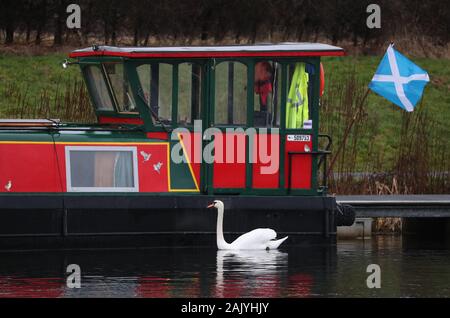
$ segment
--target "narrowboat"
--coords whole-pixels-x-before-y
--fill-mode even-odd
[[[280,237],[289,235],[285,245],[332,244],[336,241],[336,226],[353,224],[354,218],[350,209],[340,208],[333,196],[328,195],[326,179],[327,157],[330,153],[331,138],[319,132],[319,106],[324,87],[324,74],[321,62],[321,56],[344,56],[344,50],[338,47],[315,43],[283,43],[254,45],[179,47],[121,47],[96,46],[71,52],[63,67],[79,65],[98,121],[94,124],[64,123],[57,119],[27,120],[1,120],[0,125],[0,249],[42,249],[183,246],[215,246],[217,212],[206,208],[213,200],[220,199],[225,203],[224,233],[230,239],[255,228],[268,227],[275,229]]]

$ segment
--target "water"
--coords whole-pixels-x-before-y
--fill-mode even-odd
[[[52,252],[0,252],[0,297],[184,297],[188,298],[205,297],[393,297],[450,297],[450,248],[445,248],[411,246],[399,237],[378,237],[370,240],[360,240],[340,242],[335,246],[315,246],[290,248],[277,251],[219,252],[214,249],[191,248]],[[69,264],[78,264],[81,269],[81,289],[71,289],[66,286],[67,275],[66,270]],[[381,289],[367,289],[366,280],[369,275],[366,271],[368,264],[378,264],[381,269]]]

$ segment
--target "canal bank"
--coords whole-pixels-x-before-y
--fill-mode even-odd
[[[361,238],[369,239],[372,235],[381,234],[400,234],[405,237],[412,239],[419,238],[422,240],[427,239],[439,239],[444,242],[450,242],[450,195],[398,195],[386,196],[337,196],[337,202],[342,205],[346,204],[350,205],[354,208],[356,217],[355,223],[351,227],[345,228],[344,227],[338,228],[338,238],[344,239]]]

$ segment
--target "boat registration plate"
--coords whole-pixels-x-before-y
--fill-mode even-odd
[[[311,140],[311,136],[309,135],[288,135],[287,137],[287,141],[292,142],[310,142]]]

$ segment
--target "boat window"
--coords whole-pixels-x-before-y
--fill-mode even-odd
[[[247,121],[247,66],[238,62],[222,62],[215,67],[215,124],[220,125],[245,125]]]
[[[66,147],[67,187],[67,192],[138,192],[137,165],[136,147]]]
[[[108,91],[108,87],[104,78],[102,70],[100,66],[94,65],[90,65],[85,67],[84,67],[83,71],[92,95],[93,100],[95,104],[97,110],[102,111],[114,111],[113,103],[110,95]]]
[[[280,125],[281,88],[281,65],[278,63],[270,61],[259,61],[255,63],[254,82],[254,127],[279,127]]]
[[[130,85],[125,72],[124,71],[124,67],[122,63],[106,63],[102,65],[104,65],[106,73],[108,76],[114,95],[118,107],[118,111],[124,113],[136,113],[138,112],[135,101],[132,96]]]
[[[178,66],[178,122],[181,125],[191,125],[196,120],[201,118],[201,94],[202,74],[200,65],[193,63],[183,63]]]
[[[145,100],[147,105],[150,107],[153,114],[158,116],[159,120],[164,124],[170,125],[172,120],[172,106],[173,68],[172,64],[156,63],[150,64],[143,64],[137,67],[137,71],[140,82],[142,96]],[[155,125],[160,123],[154,122]]]
[[[312,129],[311,114],[311,109],[312,103],[311,99],[312,95],[312,89],[313,85],[309,85],[310,80],[315,74],[315,69],[313,65],[300,62],[291,64],[288,67],[288,85],[286,111],[286,128],[291,129]]]

